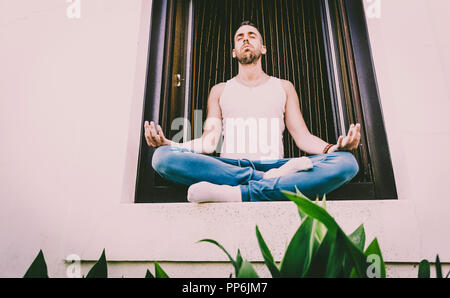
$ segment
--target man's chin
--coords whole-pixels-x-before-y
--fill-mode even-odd
[[[238,59],[238,60],[241,64],[246,65],[254,64],[254,63],[260,58],[252,54],[248,54],[250,55],[247,55]]]

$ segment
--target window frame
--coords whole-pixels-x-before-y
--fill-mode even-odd
[[[364,122],[365,137],[367,138],[367,149],[372,165],[373,182],[347,184],[328,195],[326,199],[337,200],[387,200],[398,199],[397,194],[392,164],[382,112],[380,99],[365,15],[363,0],[343,0],[345,4],[351,42],[354,58],[354,65],[361,101],[361,106]],[[165,1],[153,0],[152,5],[150,35],[149,41],[146,85],[144,99],[144,108],[142,124],[146,119],[160,119],[160,104],[162,96],[164,80],[164,65],[168,62],[165,58],[166,35],[171,33],[165,26],[170,26],[168,19],[171,7]],[[178,185],[158,186],[154,184],[157,175],[151,166],[151,161],[155,148],[147,147],[144,135],[144,131],[142,128],[138,164],[135,198],[135,203],[163,202],[167,203],[180,202],[187,202],[186,197],[187,187]]]
[[[363,0],[344,0],[346,8],[353,53],[358,86],[360,94],[362,111],[365,123],[365,137],[367,138],[368,152],[371,160],[374,189],[374,199],[385,200],[398,198],[389,146],[386,132],[376,74],[371,47]]]

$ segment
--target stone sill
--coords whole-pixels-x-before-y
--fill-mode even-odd
[[[111,261],[151,261],[190,262],[220,262],[228,260],[223,252],[210,243],[196,243],[202,239],[208,238],[220,242],[234,257],[239,248],[243,257],[251,261],[263,261],[256,238],[255,226],[258,226],[276,261],[281,261],[285,248],[300,224],[297,208],[293,202],[265,202],[254,203],[192,204],[188,203],[170,204],[118,204],[104,209],[96,218],[72,220],[68,223],[67,235],[63,242],[63,255],[76,254],[86,261],[98,259],[103,248],[106,249],[107,259]],[[347,234],[363,223],[366,231],[366,246],[377,236],[386,262],[395,262],[416,263],[421,261],[421,244],[418,224],[413,205],[404,199],[394,201],[327,201],[327,209],[335,218]]]

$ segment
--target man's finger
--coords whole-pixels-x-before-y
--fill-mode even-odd
[[[149,129],[152,136],[152,138],[155,134],[154,133],[154,126],[153,122],[150,122]]]
[[[353,144],[357,138],[357,136],[359,132],[359,125],[353,125],[352,123],[351,136],[349,143],[350,144],[354,145]]]
[[[156,132],[153,120],[150,124],[149,131],[150,129],[150,137],[152,144],[156,147],[158,147],[160,143],[160,139]]]
[[[156,146],[154,142],[151,140],[150,136],[146,136],[146,140],[148,145],[154,147]]]
[[[351,126],[350,126],[348,135],[349,137],[353,136],[354,132],[354,126],[352,123]]]
[[[349,146],[348,146],[350,150],[354,150],[357,146],[357,140],[355,137],[350,143],[349,141]]]
[[[359,140],[358,141],[358,143],[361,138],[360,127],[360,126],[358,123],[356,127],[355,125],[355,139]]]
[[[360,135],[360,131],[361,127],[359,123],[354,127],[355,138],[356,137],[359,135]]]
[[[361,136],[360,133],[359,133],[355,134],[355,135],[351,144],[351,148],[352,148],[351,150],[357,149],[358,148]]]
[[[342,146],[343,136],[340,136],[337,142],[338,148],[341,148]]]
[[[164,134],[160,125],[157,126],[159,136],[163,139],[165,139],[165,138]]]
[[[360,143],[361,137],[361,135],[358,131],[356,138],[356,143],[355,141],[356,145],[355,143],[356,148],[354,149],[358,148],[358,147]]]
[[[355,135],[356,137],[354,126],[349,133],[348,140],[348,144],[351,144],[352,145],[355,139]]]
[[[150,142],[152,144],[154,144],[154,142],[150,131],[150,127],[146,127],[145,130],[145,138],[149,144],[150,146]]]
[[[151,126],[152,137],[155,142],[155,144],[159,146],[162,142],[161,143],[161,139],[160,137],[156,131],[155,125],[152,121]]]
[[[153,124],[153,130],[154,134],[155,134],[153,138],[155,139],[157,145],[159,146],[163,145],[161,144],[163,143],[161,138],[156,130],[155,124]]]

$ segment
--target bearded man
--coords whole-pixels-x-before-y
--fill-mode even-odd
[[[179,143],[166,139],[160,126],[148,121],[144,123],[146,140],[149,146],[156,148],[152,160],[152,166],[159,175],[175,183],[189,186],[187,200],[194,203],[215,202],[283,201],[288,200],[283,194],[282,190],[296,192],[296,188],[310,198],[320,197],[351,181],[359,171],[358,163],[350,151],[356,149],[360,141],[360,124],[351,124],[347,136],[340,136],[336,144],[329,144],[309,132],[300,110],[298,95],[292,83],[268,75],[262,70],[261,57],[268,53],[261,34],[253,23],[246,21],[241,23],[234,36],[234,47],[232,54],[239,64],[238,75],[226,82],[215,85],[210,92],[207,108],[207,115],[202,136],[189,142]],[[283,134],[286,127],[299,149],[312,155],[308,157],[284,158]],[[217,148],[222,134],[223,140],[219,157],[206,155],[214,152]]]

